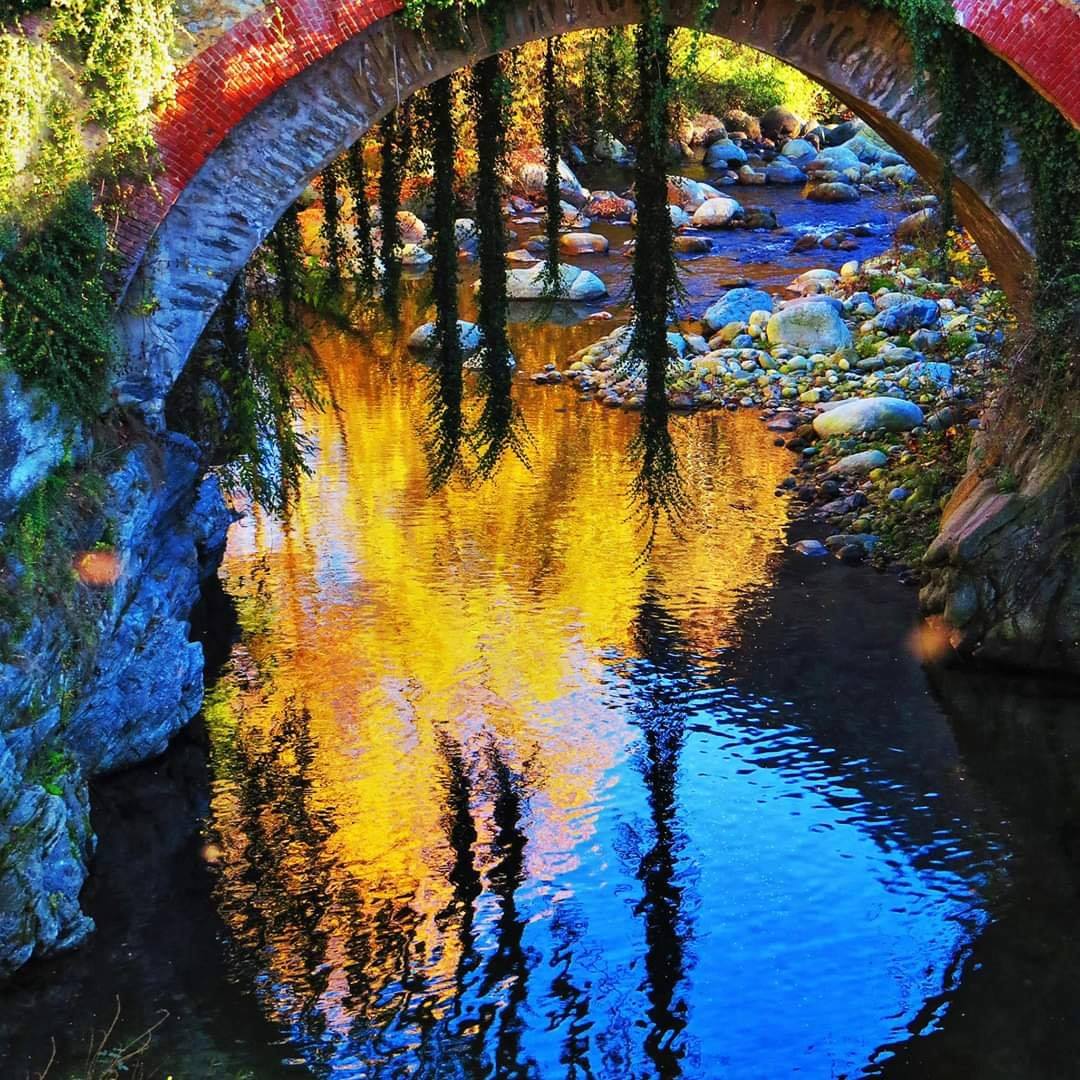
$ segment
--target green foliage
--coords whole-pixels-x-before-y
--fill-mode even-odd
[[[83,51],[84,65],[81,79],[88,90],[91,116],[108,128],[113,158],[120,166],[134,166],[142,170],[151,165],[154,146],[152,108],[167,88],[174,70],[172,51],[175,29],[172,0],[53,0],[56,36],[75,40]]]
[[[4,533],[2,550],[5,563],[16,566],[24,588],[33,591],[39,583],[52,518],[67,492],[71,469],[64,469],[51,474],[23,500],[14,519]]]
[[[676,83],[676,108],[686,114],[701,112],[722,116],[730,109],[740,109],[755,117],[775,106],[784,105],[806,118],[818,117],[836,109],[838,104],[827,91],[797,70],[772,57],[746,46],[710,35],[682,30],[675,33],[673,41],[673,66],[678,75]]]
[[[286,308],[279,290],[269,284],[275,269],[270,251],[262,249],[230,289],[220,311],[223,327],[221,351],[203,358],[201,368],[187,376],[199,382],[209,378],[224,391],[225,415],[217,417],[223,436],[218,453],[217,471],[225,487],[234,494],[243,495],[277,517],[287,518],[295,502],[303,478],[309,471],[306,457],[310,443],[297,426],[304,407],[322,408],[317,362],[306,344],[305,332]],[[212,399],[201,404],[212,411],[216,406]]]
[[[523,419],[512,398],[512,359],[506,325],[507,315],[506,255],[508,240],[502,210],[507,144],[507,126],[512,88],[501,58],[495,55],[478,63],[474,68],[471,89],[476,118],[476,138],[479,158],[476,185],[476,205],[480,274],[478,326],[482,338],[480,388],[484,401],[474,437],[478,458],[477,472],[484,478],[493,474],[508,447],[524,462],[527,433]]]
[[[321,178],[323,202],[323,215],[321,230],[326,246],[327,283],[332,294],[339,294],[342,288],[346,248],[341,217],[341,202],[339,192],[342,186],[344,163],[341,158],[337,158],[324,169]]]
[[[116,349],[112,330],[112,304],[102,278],[106,265],[106,237],[104,225],[93,208],[90,190],[83,184],[70,187],[44,226],[23,238],[11,229],[0,241],[0,337],[8,363],[22,378],[40,387],[74,415],[92,415],[101,406],[104,383]]]
[[[38,751],[28,766],[25,778],[31,783],[37,784],[50,794],[58,797],[63,795],[65,778],[72,774],[76,767],[74,760],[66,749],[56,744],[45,744]]]
[[[366,168],[364,158],[363,141],[361,138],[350,148],[347,158],[346,176],[352,203],[354,220],[353,236],[356,249],[356,265],[355,284],[360,294],[369,295],[374,292],[378,279],[376,258],[373,243],[370,206],[368,198]]]
[[[272,232],[269,241],[273,262],[273,269],[282,310],[282,317],[289,322],[296,322],[298,314],[297,310],[304,267],[304,259],[298,209],[295,203],[287,208]]]
[[[673,359],[667,337],[667,324],[679,299],[680,288],[667,195],[667,158],[672,106],[671,31],[664,21],[664,0],[645,0],[637,38],[638,97],[637,102],[639,133],[635,174],[638,220],[632,279],[634,323],[626,364],[645,373],[645,397],[639,432],[629,450],[638,469],[631,489],[650,531],[647,546],[651,545],[661,515],[676,525],[687,509],[687,498],[668,422],[667,376]]]
[[[383,306],[387,315],[395,321],[399,318],[402,265],[400,253],[401,231],[397,216],[400,206],[402,184],[411,151],[411,109],[407,103],[387,115],[382,123],[381,164],[379,193],[381,237],[380,256],[383,266]]]
[[[4,32],[0,37],[0,216],[11,213],[22,193],[16,185],[16,177],[26,169],[45,128],[49,105],[59,86],[52,72],[48,48],[44,44],[18,34]]]
[[[625,102],[634,100],[637,90],[634,40],[624,28],[609,28],[602,32],[603,38],[601,69],[601,84],[603,128],[610,133],[626,134],[625,121]]]
[[[435,236],[433,287],[436,312],[435,343],[430,384],[427,441],[430,480],[433,491],[441,489],[462,466],[462,439],[464,431],[463,400],[464,396],[463,355],[458,324],[458,264],[455,222],[457,216],[454,192],[454,164],[456,144],[453,116],[453,80],[448,77],[432,84],[426,96],[428,139],[434,172]]]
[[[68,459],[23,499],[0,538],[0,657],[10,659],[12,649],[30,626],[43,605],[60,606],[73,634],[82,641],[90,640],[94,632],[95,606],[84,589],[79,597],[72,559],[79,547],[89,547],[102,538],[100,516],[106,490],[100,475],[89,468],[77,469]],[[86,532],[90,525],[98,531]]]
[[[546,169],[545,182],[545,233],[547,241],[546,259],[542,274],[545,295],[555,299],[561,293],[561,258],[559,244],[562,220],[559,167],[562,144],[561,107],[558,74],[559,49],[557,39],[549,37],[546,42],[542,85],[543,103],[543,145]]]
[[[425,31],[447,46],[462,46],[470,36],[469,18],[477,14],[482,21],[484,30],[492,35],[497,45],[501,39],[505,14],[513,0],[405,0],[401,17],[403,22],[411,28]]]

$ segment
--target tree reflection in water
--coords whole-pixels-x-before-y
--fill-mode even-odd
[[[677,789],[680,754],[684,743],[688,701],[695,687],[692,654],[682,636],[677,620],[666,611],[656,575],[649,575],[634,623],[633,636],[638,659],[634,661],[636,691],[631,709],[643,739],[638,765],[644,781],[650,815],[651,845],[641,853],[635,873],[644,890],[635,910],[644,922],[646,986],[650,1027],[644,1047],[660,1078],[681,1077],[687,1049],[682,1036],[687,1025],[688,1007],[679,990],[688,966],[686,947],[691,932],[684,914],[684,887],[678,859],[684,841],[679,829]]]

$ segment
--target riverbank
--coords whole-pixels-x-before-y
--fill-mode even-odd
[[[797,460],[778,492],[793,494],[811,517],[834,527],[826,544],[804,543],[802,553],[822,557],[831,551],[850,562],[869,556],[914,562],[925,552],[937,529],[942,505],[963,473],[972,433],[979,427],[1000,369],[1000,348],[1008,315],[999,292],[988,285],[978,254],[967,247],[955,251],[949,262],[966,266],[966,279],[926,275],[910,254],[886,254],[835,271],[817,268],[799,275],[787,288],[798,297],[774,303],[772,294],[753,288],[731,289],[706,311],[701,323],[680,326],[668,339],[679,359],[669,383],[669,403],[676,410],[753,408]],[[622,365],[632,330],[626,325],[531,378],[542,385],[570,383],[585,399],[607,407],[640,409],[645,385]]]

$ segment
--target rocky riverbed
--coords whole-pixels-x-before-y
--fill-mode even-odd
[[[832,532],[821,541],[802,541],[798,550],[810,557],[914,561],[932,538],[943,500],[957,480],[993,376],[1006,315],[1004,300],[968,238],[952,233],[943,253],[925,247],[938,221],[937,199],[917,186],[915,170],[857,121],[831,125],[807,124],[780,108],[757,120],[741,114],[695,118],[673,146],[673,159],[695,175],[670,174],[667,193],[689,300],[670,329],[669,403],[677,411],[753,408],[795,456],[793,472],[777,494],[793,496]],[[632,189],[590,188],[561,160],[563,298],[592,305],[579,313],[583,320],[619,324],[565,358],[529,375],[539,385],[567,384],[601,407],[636,410],[644,404],[644,379],[627,360],[633,312],[612,298],[619,288],[602,264],[613,255],[631,256],[635,238],[620,239],[618,228],[632,225],[636,213]],[[547,239],[527,231],[540,225],[544,170],[539,150],[517,156],[506,214],[521,246],[511,252],[508,285],[511,300],[551,299],[541,278]],[[790,257],[828,256],[785,280],[733,276],[723,291],[703,301],[697,271],[718,284],[709,260],[732,246],[718,235],[748,230],[775,252],[779,235]],[[881,225],[846,216],[818,227],[792,227],[785,204],[750,202],[773,189],[797,191],[796,203],[846,206],[887,193],[908,215],[889,222],[896,248],[857,259],[862,245],[880,235]],[[572,147],[573,165],[617,179],[633,160],[630,149],[605,135],[592,151],[612,167],[606,174]],[[427,240],[421,221],[405,211],[402,234],[413,244]],[[471,355],[482,345],[477,326],[461,323],[462,343]],[[432,341],[432,326],[419,328],[409,346],[422,354]],[[458,223],[462,255],[472,256],[472,221]]]
[[[834,535],[824,544],[805,541],[799,550],[820,557],[832,550],[851,562],[876,553],[883,528],[890,539],[881,550],[909,558],[933,529],[942,498],[959,474],[971,430],[976,428],[997,363],[1004,314],[1001,294],[983,279],[977,253],[967,247],[956,255],[974,274],[967,284],[954,276],[926,273],[910,253],[896,252],[845,265],[840,272],[822,268],[802,273],[789,284],[787,300],[748,286],[729,290],[707,309],[701,322],[674,326],[669,336],[673,359],[667,396],[676,410],[753,408],[796,456],[792,476],[782,485],[819,518],[832,524]],[[541,384],[566,384],[604,408],[639,409],[644,399],[644,379],[626,361],[633,326],[628,323],[531,378]]]

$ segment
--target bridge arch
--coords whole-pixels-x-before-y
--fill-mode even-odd
[[[149,414],[158,409],[236,273],[309,181],[400,101],[421,88],[496,51],[492,36],[476,21],[465,49],[449,49],[399,25],[400,0],[288,0],[238,24],[181,72],[175,103],[165,112],[157,133],[165,169],[155,191],[137,192],[117,238],[127,259],[119,318],[125,358],[117,390],[123,400],[141,403]],[[932,180],[941,172],[931,146],[938,114],[932,94],[919,86],[911,47],[893,17],[852,0],[730,0],[718,6],[708,30],[794,65],[836,94]],[[1022,298],[1032,250],[1032,216],[1018,150],[1010,143],[1004,168],[992,183],[983,182],[959,164],[956,208],[1009,292]],[[499,49],[579,30],[634,24],[641,18],[637,0],[521,0],[510,8]],[[673,24],[696,26],[698,3],[677,0],[669,8]]]

